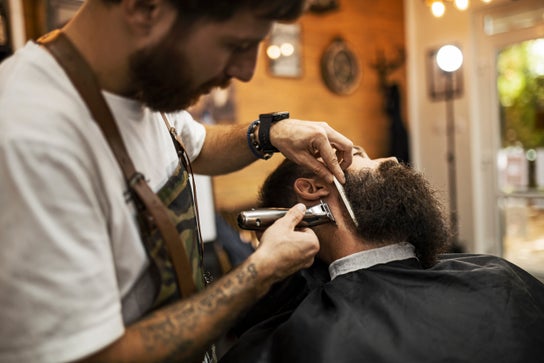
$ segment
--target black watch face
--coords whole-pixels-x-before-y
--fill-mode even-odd
[[[261,114],[260,113],[259,118],[261,121],[268,120],[273,123],[281,120],[288,119],[290,116],[289,112],[274,112],[272,113]]]
[[[289,118],[289,112],[278,112],[274,113],[272,118],[272,122],[274,122],[282,120]]]
[[[354,53],[349,49],[344,41],[340,38],[336,38],[328,47],[325,51],[322,57],[321,64],[322,77],[327,87],[334,93],[342,95],[347,95],[352,93],[358,87],[360,79],[360,72],[358,62]]]

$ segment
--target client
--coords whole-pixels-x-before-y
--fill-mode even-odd
[[[318,259],[312,268],[293,276],[281,285],[240,323],[239,339],[223,357],[220,363],[235,362],[297,363],[342,362],[542,362],[544,352],[544,285],[525,271],[501,258],[488,255],[464,254],[444,254],[450,235],[448,223],[436,193],[420,173],[391,159],[370,160],[361,148],[356,148],[352,165],[347,169],[345,191],[353,209],[355,220],[351,218],[335,187],[306,169],[286,160],[268,177],[261,190],[261,207],[289,207],[300,201],[310,207],[322,200],[329,206],[337,222],[312,227],[321,242]]]

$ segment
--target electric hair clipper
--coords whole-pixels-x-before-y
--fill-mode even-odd
[[[278,219],[284,216],[290,208],[262,208],[243,211],[238,215],[237,221],[240,228],[248,230],[264,230],[272,224]],[[320,201],[320,204],[314,206],[307,209],[302,221],[296,227],[309,227],[327,223],[335,223],[335,220],[327,203]]]

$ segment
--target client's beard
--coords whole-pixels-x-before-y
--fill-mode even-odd
[[[368,242],[373,242],[377,244],[401,242],[408,242],[416,246],[416,253],[424,266],[431,266],[434,262],[436,253],[442,252],[445,248],[449,239],[449,227],[441,204],[437,197],[435,192],[421,174],[406,166],[392,161],[388,161],[381,164],[377,170],[364,169],[355,173],[347,173],[345,187],[347,196],[352,205],[354,213],[359,225],[356,232]]]

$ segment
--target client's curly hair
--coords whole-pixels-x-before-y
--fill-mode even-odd
[[[449,224],[445,212],[436,192],[420,173],[404,165],[393,162],[384,162],[375,170],[367,169],[346,174],[346,193],[351,203],[359,225],[356,232],[367,241],[379,245],[385,243],[408,242],[415,246],[417,256],[422,266],[427,267],[434,265],[438,254],[447,250],[450,234]],[[308,169],[288,160],[284,160],[266,179],[259,193],[259,207],[289,207],[297,203],[297,199],[293,186],[296,179],[302,177],[315,177],[315,174]]]

